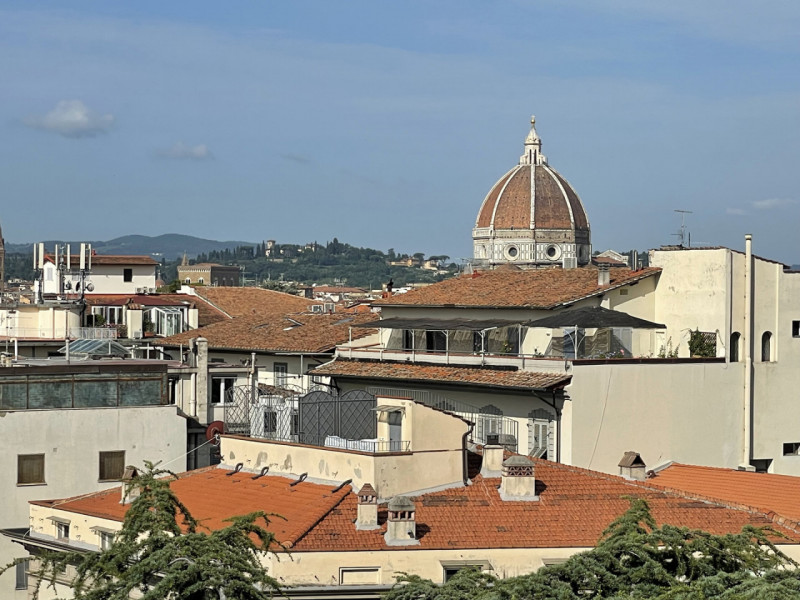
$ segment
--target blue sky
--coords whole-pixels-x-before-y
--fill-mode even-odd
[[[483,197],[496,180],[518,160],[532,113],[550,163],[579,191],[590,218],[594,249],[645,249],[672,242],[681,220],[673,209],[692,210],[686,221],[694,243],[743,247],[744,233],[753,233],[756,253],[790,263],[800,263],[796,232],[800,213],[800,59],[800,2],[789,0],[650,3],[639,0],[493,2],[489,0],[160,2],[18,2],[0,0],[0,166],[3,195],[0,223],[7,241],[106,239],[128,234],[182,233],[214,239],[300,243],[333,239],[384,249],[464,257],[471,255],[471,229]]]

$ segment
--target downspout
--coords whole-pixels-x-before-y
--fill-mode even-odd
[[[462,476],[464,485],[468,487],[469,483],[468,460],[467,439],[472,435],[474,428],[474,423],[470,423],[469,428],[462,436]]]
[[[197,416],[197,392],[196,388],[197,384],[197,373],[195,372],[191,374],[190,380],[190,384],[191,390],[190,394],[189,415],[196,418]]]
[[[744,309],[744,333],[745,337],[744,352],[744,359],[745,365],[743,399],[742,466],[750,467],[751,449],[752,408],[753,344],[752,334],[753,324],[753,302],[752,293],[754,289],[753,284],[752,238],[751,234],[746,234],[745,240]]]
[[[552,394],[553,399],[552,404],[543,397],[536,395],[540,399],[546,404],[552,407],[556,414],[556,453],[555,462],[560,463],[561,453],[561,417],[562,411],[558,407],[556,401],[556,391],[553,389]]]

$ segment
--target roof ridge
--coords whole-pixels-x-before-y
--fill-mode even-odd
[[[339,496],[337,500],[321,512],[305,530],[300,532],[294,540],[287,540],[286,547],[290,548],[294,546],[313,530],[316,526],[347,498],[350,494],[354,492],[352,482],[347,485],[351,488],[348,490],[344,487],[337,491],[333,492],[334,498],[337,493]]]

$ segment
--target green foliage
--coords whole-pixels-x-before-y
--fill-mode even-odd
[[[202,525],[196,521],[168,486],[174,474],[156,469],[152,463],[146,463],[147,470],[129,484],[128,491],[138,490],[139,496],[132,502],[120,531],[109,549],[99,552],[46,553],[39,557],[41,566],[31,572],[37,582],[33,598],[39,598],[41,584],[55,585],[56,576],[62,577],[66,568],[72,565],[76,571],[71,583],[75,600],[127,600],[131,593],[144,600],[204,600],[222,597],[245,600],[265,600],[280,590],[276,580],[268,575],[260,561],[261,553],[282,548],[266,527],[274,515],[258,512],[229,519],[230,525],[223,529],[207,533],[200,531]]]
[[[659,350],[657,357],[660,358],[677,358],[678,354],[678,347],[672,348],[672,338],[670,337],[667,341],[666,346],[662,346]]]
[[[716,356],[716,348],[715,339],[711,339],[710,336],[696,329],[696,330],[690,332],[690,336],[688,344],[691,357],[703,357],[712,358]]]
[[[631,499],[631,508],[609,525],[595,549],[575,555],[562,564],[545,567],[530,575],[504,579],[474,570],[463,570],[441,586],[416,576],[403,575],[383,600],[583,600],[587,599],[728,600],[741,599],[764,600],[800,598],[800,578],[796,563],[781,553],[769,539],[770,530],[747,526],[738,534],[719,535],[668,525],[657,527],[645,499]]]

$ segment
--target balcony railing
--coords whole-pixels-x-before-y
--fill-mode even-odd
[[[118,333],[116,328],[96,327],[75,327],[65,328],[61,327],[39,328],[9,327],[5,329],[0,329],[0,337],[4,338],[62,340],[89,339],[117,339]]]

